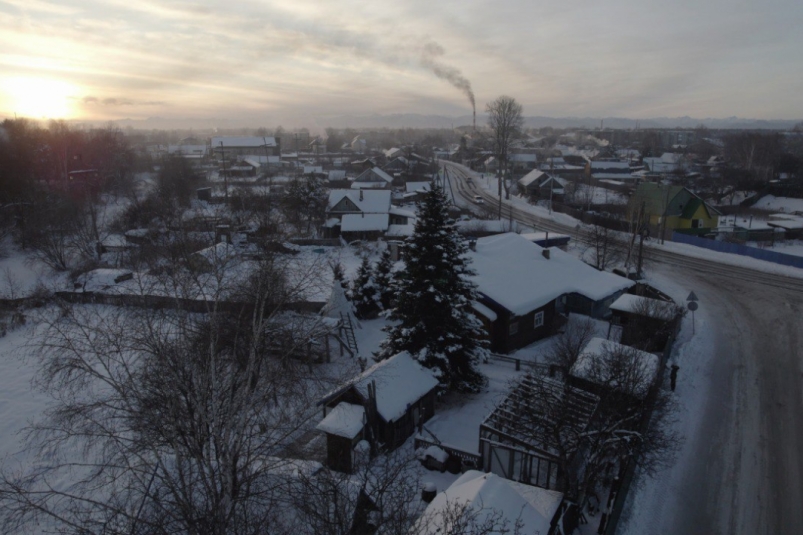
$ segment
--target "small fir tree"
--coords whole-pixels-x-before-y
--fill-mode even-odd
[[[357,276],[352,282],[351,293],[351,298],[355,311],[355,315],[361,319],[367,319],[374,318],[381,309],[379,289],[376,284],[371,264],[367,256],[362,258],[362,261]]]
[[[389,316],[400,323],[389,328],[389,337],[383,343],[377,357],[386,358],[406,350],[425,366],[435,370],[442,384],[454,390],[477,391],[486,381],[475,365],[487,353],[487,342],[481,339],[481,324],[471,311],[472,301],[476,299],[475,285],[467,279],[474,273],[470,270],[466,244],[454,229],[453,222],[448,216],[446,197],[441,187],[433,187],[422,203],[413,236],[407,240],[403,258],[406,266],[397,275],[395,290],[395,305]]]
[[[390,310],[395,295],[394,284],[394,279],[392,270],[393,266],[390,249],[386,248],[383,252],[374,270],[374,279],[379,292],[379,298],[383,310]]]

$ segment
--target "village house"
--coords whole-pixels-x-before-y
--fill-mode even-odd
[[[632,170],[628,161],[613,161],[606,160],[602,161],[590,161],[590,169],[591,175],[594,179],[601,180],[633,181],[637,179],[632,174]]]
[[[345,240],[366,239],[375,239],[385,234],[395,226],[409,226],[415,219],[414,213],[391,205],[391,190],[359,190],[332,190],[329,195],[326,212],[326,221],[324,225],[324,234],[328,237],[334,237],[343,236]]]
[[[390,189],[393,181],[393,177],[378,167],[372,167],[359,174],[352,184],[351,189]]]
[[[215,137],[211,138],[211,149],[218,158],[232,158],[236,156],[254,155],[277,156],[281,155],[280,144],[280,139],[273,137],[249,136],[240,136],[236,137]]]
[[[566,179],[551,175],[538,170],[532,170],[518,181],[520,191],[531,197],[537,198],[558,200],[562,199],[565,194]]]
[[[375,449],[394,450],[415,432],[416,428],[434,416],[436,393],[439,383],[431,373],[405,351],[376,364],[319,401],[318,406],[324,406],[324,418],[316,428],[327,435],[327,465],[334,470],[350,473],[353,466],[354,447],[362,440],[366,440]]]
[[[605,319],[610,313],[609,305],[635,283],[623,277],[595,269],[576,258],[556,248],[543,248],[518,234],[507,233],[476,240],[470,255],[475,274],[472,278],[481,297],[474,309],[484,324],[493,352],[508,353],[554,333],[560,322],[559,315],[574,312]]]
[[[684,187],[653,183],[641,183],[629,200],[632,209],[638,209],[642,203],[650,225],[661,226],[668,231],[679,229],[710,229],[717,226],[718,218],[721,214],[718,210],[704,201],[694,193]]]
[[[537,164],[537,157],[534,151],[532,152],[524,152],[514,153],[509,155],[509,166],[515,171],[528,171],[536,168]]]

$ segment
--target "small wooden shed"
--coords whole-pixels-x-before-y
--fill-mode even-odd
[[[324,419],[317,428],[327,434],[329,468],[345,471],[351,467],[350,461],[352,448],[363,438],[372,444],[372,450],[394,450],[415,432],[416,427],[433,417],[437,390],[439,383],[430,370],[418,363],[409,353],[403,352],[376,364],[325,397],[317,404],[324,407]],[[358,432],[358,417],[364,413],[361,427]],[[362,414],[356,407],[363,409]]]

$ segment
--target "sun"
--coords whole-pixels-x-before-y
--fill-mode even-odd
[[[40,118],[59,119],[70,118],[74,113],[72,96],[76,94],[76,87],[66,82],[49,78],[29,77],[14,77],[3,81],[1,89],[5,101],[0,106],[10,113],[14,113],[18,116],[40,119]]]

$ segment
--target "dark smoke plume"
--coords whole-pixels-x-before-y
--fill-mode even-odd
[[[446,53],[442,46],[435,42],[430,41],[424,45],[421,56],[421,63],[433,72],[436,76],[447,81],[456,88],[463,92],[470,101],[474,115],[476,115],[476,110],[475,97],[470,83],[457,68],[445,64],[436,59]]]

